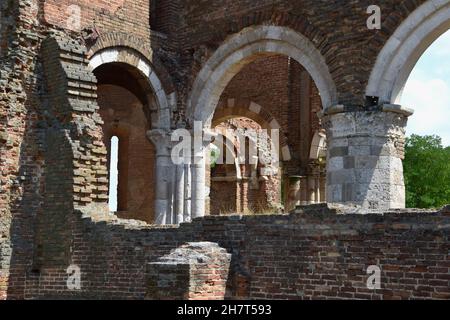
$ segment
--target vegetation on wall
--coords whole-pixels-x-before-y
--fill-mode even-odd
[[[437,136],[425,136],[413,135],[407,139],[406,148],[406,154],[404,162],[404,166],[406,190],[406,197],[407,207],[412,208],[439,208],[450,203],[450,147],[443,147],[441,138]]]

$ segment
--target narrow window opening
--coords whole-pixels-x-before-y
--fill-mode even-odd
[[[109,187],[109,208],[110,212],[118,212],[118,194],[119,172],[118,168],[119,156],[119,139],[116,135],[111,138],[110,155],[110,164]]]

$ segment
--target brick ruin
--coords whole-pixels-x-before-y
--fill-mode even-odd
[[[449,208],[431,211],[405,209],[403,170],[405,127],[412,110],[400,105],[401,91],[417,59],[436,38],[450,28],[450,0],[378,0],[382,15],[381,30],[366,27],[368,1],[260,0],[256,1],[134,0],[95,1],[75,0],[21,0],[0,2],[0,299],[376,299],[450,299]],[[250,129],[279,130],[279,163],[275,166],[238,164],[210,166],[210,143],[205,143],[181,164],[172,162],[173,133],[181,129],[195,137],[196,122],[204,135],[223,135],[226,128],[244,131]],[[109,212],[111,137],[119,138],[118,211]],[[368,267],[377,266],[381,271],[381,288],[368,289]],[[68,287],[68,267],[75,266],[81,271],[79,288]],[[231,139],[231,154],[239,146]]]

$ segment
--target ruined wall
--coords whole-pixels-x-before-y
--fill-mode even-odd
[[[170,71],[162,76],[164,83],[173,81],[178,95],[177,109],[173,111],[174,124],[181,120],[193,82],[202,66],[226,38],[248,26],[266,24],[287,26],[303,34],[311,40],[324,56],[337,87],[339,103],[345,104],[344,110],[360,109],[365,103],[364,94],[370,72],[379,51],[396,28],[423,0],[380,0],[383,17],[383,28],[379,31],[366,29],[366,8],[372,3],[366,0],[333,2],[312,0],[296,1],[276,0],[178,1],[160,0],[154,5],[147,0],[80,1],[81,25],[72,24],[73,11],[67,12],[63,7],[73,3],[66,1],[18,0],[1,2],[0,64],[0,299],[6,297],[17,298],[55,295],[52,285],[64,287],[65,271],[69,263],[79,263],[92,282],[82,294],[91,297],[141,297],[144,263],[198,234],[207,239],[230,223],[238,230],[252,226],[253,220],[244,220],[249,225],[231,220],[205,220],[209,234],[203,232],[203,223],[186,226],[175,232],[168,230],[147,231],[145,227],[129,230],[103,222],[92,224],[87,218],[81,222],[73,210],[90,208],[90,214],[105,214],[100,208],[107,203],[107,159],[96,101],[96,80],[88,69],[88,57],[105,45],[133,45],[144,52],[146,58]],[[364,250],[381,259],[388,254],[386,248],[397,248],[396,256],[389,260],[416,266],[418,273],[411,275],[406,271],[387,275],[388,283],[401,282],[401,294],[430,297],[441,297],[447,293],[442,285],[447,276],[441,271],[445,268],[444,251],[448,243],[447,229],[435,227],[448,218],[437,215],[433,217],[395,217],[395,221],[414,221],[415,230],[403,232],[388,226],[393,221],[387,218],[385,225],[391,238],[387,240],[373,227],[365,227],[351,240],[362,244],[356,257],[369,262]],[[253,267],[250,273],[267,272],[267,277],[256,276],[249,296],[274,295],[260,292],[255,288],[264,286],[273,292],[278,289],[270,286],[273,269],[261,271]],[[325,278],[319,278],[302,287],[307,296],[321,296]],[[240,231],[232,231],[232,237],[253,245]],[[290,224],[278,234],[288,239],[293,236]],[[56,33],[59,39],[47,43],[47,50],[42,50],[41,43]],[[323,243],[314,236],[308,246],[320,248]],[[339,269],[330,275],[339,282],[345,273]],[[366,218],[349,216],[347,226]],[[384,295],[399,296],[393,284]],[[105,261],[116,261],[121,256],[118,267],[106,265]],[[291,297],[294,290],[289,286],[280,289]],[[283,239],[274,234],[272,240],[275,247]],[[250,265],[260,256],[249,256]],[[126,271],[124,283],[118,270]],[[342,289],[332,289],[340,296],[344,296]],[[345,238],[339,238],[338,245],[347,243]],[[367,240],[374,240],[373,247],[367,246]],[[265,225],[263,236],[272,228]],[[270,225],[277,222],[268,217]],[[324,238],[325,247],[331,240]],[[154,252],[155,242],[160,252]],[[39,287],[35,279],[43,280]],[[217,241],[224,234],[219,231]],[[406,261],[399,257],[413,257]],[[267,262],[275,264],[269,256]],[[286,279],[281,271],[280,279]]]
[[[239,112],[245,112],[246,108],[233,109],[238,112],[234,116],[232,111],[226,116],[227,120],[217,125],[214,129],[216,133],[223,135],[223,149],[219,157],[222,163],[217,163],[211,170],[210,184],[211,188],[210,194],[211,214],[262,212],[281,208],[281,178],[282,174],[280,164],[264,163],[269,152],[269,145],[260,140],[254,143],[258,158],[258,163],[254,164],[250,150],[251,146],[250,141],[255,133],[261,132],[262,128],[261,124],[254,120],[244,117],[238,117]],[[238,134],[246,138],[244,155],[244,147],[239,139]],[[231,155],[235,163],[229,164],[228,160]],[[240,157],[245,157],[245,163],[242,163],[242,158],[237,158],[237,151]],[[244,99],[229,99],[241,103]],[[249,87],[248,91],[242,90],[242,92],[248,92],[255,88]],[[231,132],[231,137],[227,135],[227,130]]]
[[[79,32],[86,28],[98,28],[100,33],[117,30],[127,31],[144,38],[149,38],[150,4],[150,0],[140,0],[132,1],[126,0],[98,1],[80,0],[76,1],[64,0],[45,0],[43,6],[43,10],[45,22],[53,26],[62,28],[76,32]],[[77,22],[79,16],[81,21]]]
[[[309,153],[314,132],[320,128],[320,123],[317,114],[322,108],[318,89],[305,69],[295,60],[285,56],[276,55],[268,57],[261,57],[244,67],[228,84],[221,97],[218,108],[234,107],[239,111],[247,108],[251,103],[255,103],[262,107],[261,117],[266,121],[271,122],[274,118],[280,127],[281,144],[286,143],[289,147],[292,159],[287,165],[287,171],[291,174],[306,174],[309,161]]]
[[[101,120],[98,115],[96,79],[87,67],[88,61],[85,45],[90,48],[95,40],[109,32],[116,32],[122,35],[116,37],[122,41],[132,35],[150,48],[149,12],[150,8],[148,1],[127,1],[119,0],[111,2],[89,1],[78,1],[81,17],[80,26],[73,20],[78,12],[65,9],[74,2],[25,0],[1,2],[0,71],[0,162],[1,166],[0,185],[0,298],[20,298],[24,296],[25,280],[30,272],[37,270],[43,265],[57,265],[68,261],[71,240],[65,228],[67,220],[75,207],[94,208],[95,214],[105,214],[108,187],[107,156],[102,139]]]
[[[69,291],[66,287],[66,266],[42,269],[40,273],[29,277],[27,283],[27,298],[124,298],[143,299],[147,290],[143,267],[188,242],[215,242],[232,254],[231,269],[227,282],[227,298],[279,299],[383,299],[450,299],[448,268],[449,234],[450,212],[446,209],[439,213],[430,213],[400,211],[383,215],[339,215],[320,206],[305,209],[290,215],[211,217],[196,219],[192,224],[184,224],[177,228],[155,228],[124,222],[94,222],[87,218],[82,219],[76,214],[71,217],[69,227],[75,238],[71,262],[81,268],[81,291]],[[381,290],[371,290],[367,289],[367,268],[372,265],[381,267]]]
[[[40,118],[40,103],[38,93],[39,89],[36,85],[39,78],[38,73],[41,67],[36,58],[39,40],[37,35],[40,31],[37,22],[37,1],[29,0],[27,1],[2,1],[1,14],[2,26],[0,62],[0,195],[0,299],[6,297],[7,289],[11,294],[23,292],[24,286],[23,271],[29,269],[32,263],[34,232],[34,220],[41,208],[42,204],[43,157],[41,140],[42,134],[39,124]],[[21,254],[16,254],[18,250]]]
[[[237,192],[238,211],[260,211],[272,206],[268,206],[268,198],[273,199],[272,204],[281,203],[281,175],[287,182],[290,175],[311,175],[310,158],[310,152],[313,135],[321,126],[317,113],[322,110],[320,97],[317,87],[305,69],[295,60],[286,56],[273,55],[271,56],[262,56],[244,67],[229,83],[222,94],[213,122],[215,124],[222,120],[235,116],[246,116],[264,126],[280,127],[280,149],[285,146],[289,147],[291,160],[283,162],[279,172],[280,177],[268,177],[269,180],[261,181],[259,189],[255,190],[245,181],[238,183]],[[223,207],[230,206],[226,199],[237,186],[219,181],[220,186],[213,185],[213,193],[212,197],[219,200],[213,209],[223,211]],[[249,174],[249,166],[246,173]]]
[[[277,120],[282,127],[283,131],[287,131],[288,121],[288,113],[290,100],[289,91],[289,70],[288,57],[276,55],[271,57],[262,57],[251,63],[242,69],[230,82],[222,94],[220,103],[224,104],[230,99],[236,99],[235,103],[244,102],[248,103],[253,102],[259,104]],[[300,108],[299,104],[295,107]]]

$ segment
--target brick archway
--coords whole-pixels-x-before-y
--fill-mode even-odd
[[[376,62],[371,74],[368,85],[366,89],[366,96],[372,96],[379,97],[380,103],[392,103],[397,104],[400,102],[403,89],[410,74],[415,65],[425,51],[436,39],[450,28],[450,0],[445,0],[441,1],[427,1],[413,12],[397,29],[387,42],[379,54]]]
[[[95,43],[89,49],[88,57],[91,58],[101,51],[111,48],[119,48],[130,49],[141,55],[151,64],[152,68],[158,76],[166,93],[170,95],[174,93],[175,89],[171,76],[165,66],[160,59],[154,52],[151,47],[147,44],[147,40],[132,34],[120,32],[108,32],[106,33],[101,33]]]
[[[99,51],[92,56],[89,63],[89,67],[93,70],[103,65],[111,63],[119,63],[126,64],[135,68],[148,82],[153,92],[157,106],[157,110],[152,110],[152,129],[159,129],[170,130],[171,110],[176,103],[176,97],[174,92],[168,96],[161,81],[150,62],[142,55],[133,49],[122,47],[111,47]]]
[[[252,101],[240,101],[237,99],[229,99],[226,105],[218,105],[212,121],[212,128],[224,121],[236,117],[246,117],[258,123],[263,129],[270,130],[280,130],[280,145],[281,161],[291,161],[291,152],[288,144],[288,140],[279,123],[271,114],[260,105]]]
[[[243,67],[262,55],[269,54],[280,54],[292,57],[304,67],[311,75],[321,94],[322,104],[325,109],[337,103],[337,96],[336,87],[324,58],[319,51],[309,39],[289,28],[276,26],[258,26],[246,28],[227,40],[214,54],[203,67],[196,79],[187,105],[187,118],[192,121],[202,121],[207,128],[211,123],[216,106],[224,89],[229,82]]]

